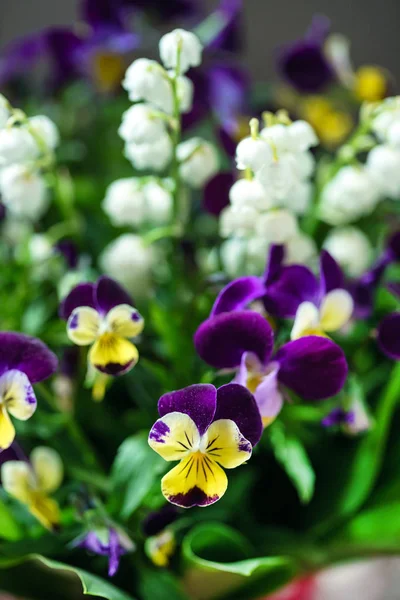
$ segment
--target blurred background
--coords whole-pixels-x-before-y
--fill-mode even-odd
[[[280,44],[297,38],[303,34],[315,13],[321,13],[330,17],[333,31],[341,32],[352,41],[352,56],[356,66],[362,63],[380,65],[389,69],[398,82],[400,75],[400,65],[398,58],[400,47],[398,28],[400,13],[400,2],[396,0],[386,0],[382,3],[375,0],[310,0],[305,3],[294,0],[281,0],[277,3],[266,0],[244,0],[244,31],[246,42],[243,58],[256,80],[266,80],[274,77],[274,51]],[[0,43],[1,47],[17,37],[36,32],[50,25],[69,25],[76,19],[78,12],[78,0],[14,0],[10,3],[3,0],[0,4]],[[203,0],[211,10],[217,4],[216,0]]]

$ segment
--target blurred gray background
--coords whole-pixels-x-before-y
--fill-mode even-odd
[[[244,58],[257,80],[270,79],[274,74],[273,59],[273,51],[278,45],[302,35],[314,13],[323,13],[331,18],[334,31],[341,32],[350,37],[352,44],[352,55],[355,66],[362,64],[376,64],[388,68],[399,82],[400,78],[400,63],[399,59],[400,43],[399,29],[400,21],[400,0],[274,0],[244,0],[244,29],[247,41],[247,48]],[[16,37],[39,30],[44,26],[70,24],[78,14],[78,0],[0,0],[0,47]],[[204,0],[211,7],[217,3],[213,0]]]

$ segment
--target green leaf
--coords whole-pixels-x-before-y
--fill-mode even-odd
[[[18,523],[15,519],[13,515],[8,506],[7,506],[0,497],[0,538],[10,541],[21,539],[22,535],[22,531]]]
[[[112,469],[112,482],[114,486],[114,493],[112,496],[112,504],[117,503],[122,518],[127,519],[137,509],[148,492],[156,479],[164,469],[165,463],[157,453],[152,450],[148,444],[148,436],[147,432],[140,432],[124,441],[120,447]]]
[[[166,598],[169,600],[189,600],[187,595],[183,592],[182,585],[172,573],[164,570],[152,570],[142,567],[140,570],[140,578],[139,589],[142,600],[165,600]]]
[[[310,501],[314,493],[315,481],[315,474],[307,454],[302,444],[299,439],[287,433],[282,423],[276,422],[270,429],[270,440],[276,459],[281,463],[296,489],[302,503],[306,504]]]
[[[130,596],[98,577],[80,569],[58,562],[51,560],[39,555],[32,555],[20,561],[11,561],[6,565],[1,564],[0,575],[0,588],[5,591],[30,598],[32,600],[42,600],[46,598],[57,598],[57,600],[81,600],[86,595],[109,600],[135,600]]]
[[[187,593],[192,600],[224,599],[229,600],[245,600],[254,598],[273,591],[283,585],[295,576],[297,570],[292,560],[286,557],[275,557],[251,558],[251,548],[245,538],[232,529],[216,522],[196,526],[184,539],[182,549],[185,569],[184,576],[184,582]]]

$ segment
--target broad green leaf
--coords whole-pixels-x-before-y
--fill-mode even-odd
[[[398,501],[393,503],[384,505],[368,510],[362,512],[353,519],[335,535],[333,546],[340,546],[344,543],[348,548],[355,545],[360,547],[360,557],[363,553],[363,548],[368,548],[369,553],[374,552],[378,553],[382,551],[400,553],[400,502]]]
[[[251,548],[247,540],[231,528],[216,522],[196,526],[184,539],[182,548],[184,564],[184,580],[186,591],[192,600],[222,599],[227,600],[244,600],[251,599],[270,592],[280,587],[296,574],[296,567],[291,559],[284,557],[251,558]]]
[[[270,429],[270,440],[276,459],[281,463],[294,485],[302,503],[308,503],[313,496],[315,483],[315,474],[307,454],[300,440],[286,432],[283,424],[276,422]]]
[[[123,519],[129,518],[132,513],[138,508],[153,484],[156,478],[159,477],[164,468],[165,463],[157,453],[152,450],[148,444],[148,436],[147,432],[140,432],[124,441],[120,447],[112,469],[112,480],[114,487],[113,501],[120,506],[120,513]]]
[[[182,585],[173,574],[165,570],[152,570],[142,567],[140,570],[140,578],[139,589],[142,600],[190,600],[182,588]]]
[[[2,564],[0,570],[0,588],[5,591],[35,600],[41,600],[53,598],[59,600],[79,600],[86,596],[92,596],[108,600],[134,600],[132,597],[102,579],[83,570],[55,561],[51,560],[39,555],[31,555],[20,561],[11,561],[7,564]]]
[[[21,539],[22,535],[22,530],[9,508],[4,501],[0,498],[0,538],[10,541]]]

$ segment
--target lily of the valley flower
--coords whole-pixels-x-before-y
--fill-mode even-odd
[[[322,400],[335,395],[342,389],[347,375],[347,363],[343,352],[340,347],[327,338],[316,336],[309,336],[285,344],[273,355],[274,338],[271,326],[265,318],[256,312],[247,310],[237,310],[212,316],[202,324],[196,332],[194,342],[198,353],[202,359],[212,366],[219,369],[232,369],[237,372],[235,380],[253,393],[263,421],[264,426],[270,424],[281,410],[287,389],[308,400]]]
[[[135,545],[129,537],[120,529],[112,526],[108,527],[103,526],[89,531],[83,536],[73,543],[74,546],[85,549],[89,552],[103,556],[107,556],[109,561],[108,572],[109,577],[113,577],[118,570],[121,556],[126,554],[135,550]]]
[[[36,447],[30,455],[30,462],[19,460],[13,460],[4,463],[1,468],[1,480],[5,491],[25,505],[34,517],[39,520],[42,525],[48,529],[54,529],[59,523],[60,517],[58,503],[48,496],[55,492],[61,484],[63,477],[63,465],[60,457],[56,451],[46,447]]]
[[[137,362],[139,357],[137,347],[127,338],[134,338],[142,332],[144,325],[144,321],[141,315],[132,305],[132,300],[126,291],[110,278],[103,276],[95,283],[86,283],[76,286],[64,300],[60,309],[60,316],[67,321],[67,332],[70,339],[79,346],[91,346],[89,357],[90,364],[100,371],[110,375],[120,375],[130,370]]]
[[[291,338],[295,340],[307,335],[322,335],[339,330],[349,321],[353,313],[354,303],[351,294],[344,287],[344,280],[342,272],[336,262],[327,251],[323,251],[321,255],[320,276],[320,282],[319,286],[315,286],[313,297],[301,303],[297,310],[295,319],[291,334]]]
[[[6,449],[11,445],[15,437],[15,430],[10,418],[10,415],[19,420],[28,420],[35,412],[37,403],[32,384],[47,378],[54,373],[57,367],[57,358],[41,341],[26,335],[10,332],[1,332],[0,337],[0,449]]]
[[[251,457],[252,449],[259,441],[262,431],[261,419],[253,396],[242,386],[235,384],[228,384],[218,389],[208,384],[198,384],[163,395],[159,400],[158,409],[161,417],[153,426],[149,435],[149,445],[167,461],[179,461],[179,463],[162,478],[162,493],[169,502],[185,508],[210,505],[220,499],[227,489],[228,479],[222,467],[229,469],[238,467]]]

